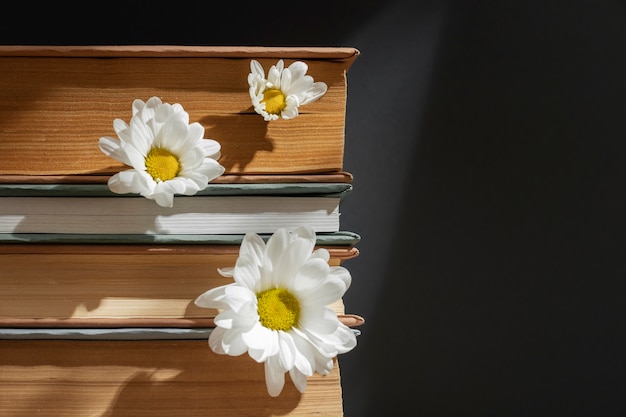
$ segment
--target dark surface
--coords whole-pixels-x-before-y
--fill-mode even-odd
[[[367,318],[356,349],[340,357],[346,417],[393,415],[390,410],[411,410],[417,416],[626,416],[626,226],[624,218],[626,211],[626,4],[622,1],[504,1],[448,2],[400,0],[368,3],[355,1],[302,4],[226,4],[226,11],[211,10],[211,2],[137,6],[67,11],[57,9],[56,17],[44,19],[16,11],[2,30],[1,44],[161,44],[293,46],[356,46],[362,53],[348,73],[348,102],[345,169],[354,174],[354,190],[343,205],[342,228],[361,233],[360,256],[345,263],[354,280],[345,298],[347,310]]]

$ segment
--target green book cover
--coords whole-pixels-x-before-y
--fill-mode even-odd
[[[0,235],[0,244],[7,243],[74,244],[196,244],[235,245],[241,245],[244,234],[203,235],[199,234],[195,235],[189,234],[182,235],[178,234],[167,235],[129,234],[76,234],[54,233],[5,233]],[[357,244],[361,238],[359,234],[349,231],[340,231],[328,233],[317,233],[317,245],[338,246],[352,246]],[[269,234],[260,234],[260,237],[267,241]]]
[[[275,196],[313,196],[344,197],[352,190],[352,184],[347,183],[227,183],[213,184],[209,183],[207,187],[193,196],[177,196],[177,198],[193,198],[197,196],[252,196],[256,195]],[[51,184],[24,184],[20,183],[8,184],[0,183],[0,197],[112,197],[119,198],[142,197],[136,194],[118,194],[111,192],[106,184],[73,184],[69,183]]]

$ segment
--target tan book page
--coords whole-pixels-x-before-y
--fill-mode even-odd
[[[12,320],[31,326],[41,319],[50,320],[59,320],[58,325],[62,327],[64,319],[211,319],[217,314],[216,310],[197,307],[193,301],[204,292],[214,287],[231,283],[232,279],[219,275],[218,268],[234,266],[238,255],[239,245],[175,245],[171,246],[129,245],[35,245],[7,244],[0,247],[0,321],[9,326]],[[335,266],[358,255],[356,248],[329,247],[330,265]],[[330,307],[339,315],[344,314],[344,303],[340,300]]]
[[[123,165],[103,154],[98,148],[98,139],[103,136],[114,136],[113,121],[118,118],[128,122],[132,116],[131,107],[133,100],[158,96],[165,102],[182,104],[190,116],[190,122],[200,122],[205,128],[205,137],[217,140],[222,146],[221,162],[227,173],[271,174],[322,173],[341,171],[343,164],[346,99],[346,70],[358,54],[349,48],[324,52],[317,49],[275,49],[264,52],[264,48],[234,49],[203,49],[164,52],[157,48],[122,49],[110,48],[8,48],[0,49],[0,122],[3,128],[0,134],[0,149],[3,159],[0,175],[109,175],[123,169]],[[294,119],[266,122],[253,110],[248,90],[247,77],[250,71],[250,58],[258,59],[266,70],[277,61],[276,56],[281,56],[287,65],[294,60],[304,60],[309,66],[308,74],[328,85],[328,92],[317,101],[300,107],[300,115]]]
[[[0,340],[0,415],[16,417],[30,417],[38,415],[71,417],[96,416],[171,417],[200,416],[303,416],[320,415],[332,417],[343,415],[342,392],[337,360],[331,373],[325,376],[317,374],[308,378],[306,391],[302,395],[297,391],[287,375],[284,389],[278,397],[270,397],[266,390],[263,367],[246,355],[234,357],[212,353],[205,340],[193,341],[79,341],[46,340]]]

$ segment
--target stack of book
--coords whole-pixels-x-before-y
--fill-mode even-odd
[[[347,72],[360,52],[352,48],[301,48],[134,46],[59,47],[51,46],[0,46],[0,152],[3,156],[0,172],[0,415],[33,415],[146,415],[191,416],[204,415],[344,415],[337,357],[331,374],[309,376],[304,394],[288,383],[279,397],[267,395],[263,366],[246,356],[217,355],[206,346],[218,311],[196,306],[193,301],[206,290],[233,282],[217,270],[235,265],[244,234],[256,233],[266,240],[278,229],[307,225],[316,231],[317,246],[328,249],[331,267],[358,256],[359,235],[340,227],[340,204],[352,190],[352,174],[343,171]],[[162,207],[141,196],[113,194],[106,183],[112,175],[128,168],[98,150],[99,137],[113,135],[112,120],[129,118],[131,102],[156,96],[169,103],[182,103],[191,120],[205,127],[205,137],[218,140],[222,148],[219,162],[226,171],[194,196],[177,196],[172,208]],[[309,74],[329,87],[322,99],[308,104],[295,119],[267,122],[253,110],[246,80],[252,58],[268,68],[278,60],[307,62]],[[341,300],[331,306],[339,320],[356,331],[364,319],[345,310]]]

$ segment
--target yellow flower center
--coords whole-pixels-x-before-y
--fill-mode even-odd
[[[180,171],[180,164],[177,157],[165,149],[156,147],[151,149],[146,158],[145,163],[147,171],[153,178],[156,181],[166,181],[176,177]]]
[[[286,107],[286,98],[283,94],[280,89],[269,89],[264,92],[264,97],[261,101],[266,104],[265,110],[270,114],[280,114],[282,110]]]
[[[296,297],[287,290],[282,288],[276,288],[263,291],[257,295],[258,305],[258,312],[261,324],[265,327],[274,330],[281,330],[285,331],[297,326],[299,320],[300,306]]]

